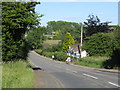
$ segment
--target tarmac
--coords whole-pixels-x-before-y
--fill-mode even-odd
[[[36,69],[38,70],[33,70],[35,74],[36,80],[36,88],[64,88],[64,85],[55,77],[49,73],[41,69]],[[71,63],[71,65],[73,65],[77,67],[89,69],[96,70],[104,72],[116,73],[120,73],[120,71],[119,70],[109,69],[94,68],[85,66],[77,65]],[[64,63],[66,62],[54,61],[60,63]],[[36,67],[38,68],[38,66],[33,66]],[[51,58],[50,60],[52,60]]]
[[[35,84],[36,82],[36,86],[34,87],[39,88],[64,88],[63,84],[55,77],[49,73],[45,71],[39,70],[35,70],[34,72],[35,74],[36,80]]]

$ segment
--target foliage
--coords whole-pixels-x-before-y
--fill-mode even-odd
[[[97,33],[99,34],[95,34],[89,37],[87,37],[82,47],[82,49],[86,50],[90,55],[95,56],[108,56],[112,54],[113,49],[115,46],[113,45],[115,45],[112,40],[111,34],[107,33]]]
[[[62,44],[63,44],[62,49],[64,53],[65,51],[66,53],[67,49],[69,49],[69,47],[73,45],[75,42],[73,38],[70,33],[67,32],[65,36]]]
[[[117,26],[115,31],[113,33],[113,37],[114,35],[113,41],[115,41],[115,44],[116,48],[114,49],[120,49],[120,26]]]
[[[98,17],[98,16],[91,15],[87,16],[90,18],[86,19],[87,21],[88,22],[84,22],[85,26],[87,26],[87,29],[85,33],[85,36],[92,36],[90,35],[95,34],[101,32],[109,32],[110,30],[108,24],[111,22],[103,22],[101,23],[99,18]]]
[[[27,68],[27,65],[29,65],[25,62],[21,60],[20,61],[12,62],[3,63],[3,68],[4,66],[3,71],[2,75],[3,73],[2,77],[3,75],[2,80],[2,88],[35,88],[35,77],[33,72],[31,68]]]
[[[54,55],[56,60],[61,61],[65,61],[67,57],[68,57],[66,53],[62,52],[55,52],[55,54]]]
[[[22,52],[25,53],[20,49],[24,47],[25,39],[24,41],[24,36],[27,31],[30,30],[36,26],[34,25],[38,25],[39,23],[39,22],[38,18],[42,16],[40,16],[36,15],[35,12],[35,7],[37,4],[41,4],[38,2],[23,2],[25,3],[19,2],[2,2],[2,57],[3,61],[10,61],[14,59],[16,59],[23,55]],[[21,56],[19,52],[21,52],[22,55]]]
[[[46,28],[44,27],[39,27],[31,31],[27,34],[26,39],[28,43],[32,49],[36,49],[40,47],[41,47],[43,40],[45,40],[45,36],[44,38],[43,33],[47,32],[46,31]]]
[[[60,61],[65,61],[67,57],[68,57],[66,53],[59,51],[53,52],[47,51],[45,50],[37,49],[34,51],[41,55],[52,58],[52,54],[53,55],[56,57],[53,59]]]
[[[55,45],[59,45],[61,42],[61,40],[45,40],[42,45],[44,47],[42,48],[47,48],[53,46],[58,47]]]
[[[119,25],[113,33],[113,38],[114,36],[113,41],[113,43],[115,47],[114,46],[113,51],[110,59],[104,62],[103,64],[105,68],[120,68],[120,62],[119,64],[120,56],[120,28]]]
[[[48,24],[47,27],[47,32],[48,34],[52,32],[53,31],[57,32],[56,33],[56,34],[53,38],[53,39],[58,40],[63,40],[63,36],[68,32],[72,34],[70,35],[72,35],[74,39],[79,41],[78,37],[79,39],[80,37],[80,24],[72,22],[60,21],[51,21],[46,24]]]
[[[42,49],[35,49],[34,51],[41,55],[42,55]]]
[[[75,62],[75,64],[77,64],[91,67],[98,68],[104,68],[103,63],[109,59],[110,59],[110,57],[102,56],[103,57],[99,56],[92,56],[88,57],[80,58],[78,62]]]

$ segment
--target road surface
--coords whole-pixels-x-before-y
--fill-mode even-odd
[[[102,72],[103,71],[94,70],[90,68],[87,68],[81,67],[77,65],[68,65],[62,62],[55,61],[53,60],[39,55],[33,51],[32,50],[29,54],[28,58],[36,65],[43,69],[54,77],[58,79],[62,85],[64,89],[65,88],[119,88],[120,86],[118,84],[118,73]]]

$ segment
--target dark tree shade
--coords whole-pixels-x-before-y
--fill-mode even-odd
[[[91,36],[93,34],[101,32],[109,32],[110,30],[108,24],[112,22],[103,22],[101,23],[99,18],[97,17],[99,16],[89,15],[88,18],[87,20],[86,18],[87,22],[84,22],[85,25],[87,29],[85,35],[87,36]]]
[[[19,58],[20,55],[22,57],[19,52],[23,52],[21,50],[25,44],[24,39],[23,41],[25,33],[30,29],[35,27],[35,26],[39,24],[38,16],[39,17],[41,16],[36,15],[35,12],[35,7],[37,4],[41,4],[38,2],[23,2],[25,3],[21,2],[2,2],[2,57],[3,61],[11,61],[11,60]]]

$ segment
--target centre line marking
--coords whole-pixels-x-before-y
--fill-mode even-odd
[[[110,84],[115,86],[120,87],[120,86],[114,83],[110,82],[107,82]]]
[[[98,78],[87,74],[83,73],[83,75],[96,79],[98,79]]]

